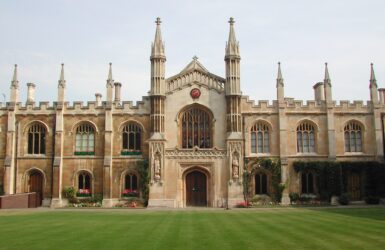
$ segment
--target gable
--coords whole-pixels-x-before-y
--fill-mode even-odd
[[[167,79],[166,80],[166,93],[171,93],[177,90],[196,84],[205,86],[210,89],[214,89],[219,92],[223,92],[224,90],[225,79],[209,72],[197,59],[195,56],[192,61],[178,74]]]

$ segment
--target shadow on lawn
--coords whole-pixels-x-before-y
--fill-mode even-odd
[[[385,221],[385,206],[375,206],[371,207],[369,206],[367,207],[349,207],[327,208],[322,209],[314,208],[309,208],[309,210],[314,210],[322,212],[329,213],[337,214],[346,216],[357,217],[375,220],[384,221]]]

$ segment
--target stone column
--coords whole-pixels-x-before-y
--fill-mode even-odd
[[[63,103],[58,103],[56,113],[56,118],[54,140],[55,147],[54,156],[53,170],[52,177],[53,182],[52,183],[52,196],[51,207],[63,207],[62,192],[62,184],[63,164],[63,160],[64,138],[64,123],[63,119],[64,109]]]
[[[109,207],[113,206],[112,193],[112,167],[113,145],[113,130],[112,111],[112,107],[110,106],[106,108],[105,117],[105,131],[104,146],[105,144],[104,151],[104,156],[103,179],[103,207]]]
[[[4,164],[4,175],[3,186],[5,194],[14,194],[15,190],[15,181],[14,183],[15,175],[14,177],[15,171],[15,161],[16,145],[15,140],[16,142],[16,122],[14,106],[10,106],[8,113],[8,121],[6,142],[5,149],[6,147],[6,152]]]

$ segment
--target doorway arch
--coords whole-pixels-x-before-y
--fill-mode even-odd
[[[28,175],[28,192],[36,192],[36,197],[38,206],[41,206],[42,204],[43,197],[44,177],[42,173],[38,170],[34,169],[30,171]]]
[[[185,203],[187,207],[195,206],[206,207],[208,204],[208,177],[206,173],[198,169],[191,169],[193,170],[187,172],[185,175]]]

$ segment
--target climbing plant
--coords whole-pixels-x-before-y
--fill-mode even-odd
[[[149,187],[150,179],[149,168],[149,164],[147,159],[145,159],[143,160],[138,162],[137,165],[137,170],[140,176],[141,183],[140,187],[141,189],[142,197],[144,200],[145,201],[144,204],[146,206],[148,205],[149,195]]]
[[[243,192],[246,203],[252,192],[251,191],[251,179],[260,168],[262,168],[267,171],[271,173],[272,196],[272,197],[275,202],[280,202],[282,197],[282,193],[284,189],[284,185],[281,182],[281,164],[280,160],[273,159],[267,158],[258,158],[260,159],[252,160],[249,165],[247,160],[245,166],[252,166],[245,170],[243,176]]]
[[[310,171],[316,175],[316,182],[321,200],[329,200],[331,196],[336,195],[338,196],[346,192],[348,174],[351,172],[362,173],[366,178],[364,190],[364,196],[385,196],[385,164],[374,161],[358,161],[353,162],[349,161],[295,161],[293,163],[293,167],[296,172],[303,172]]]

